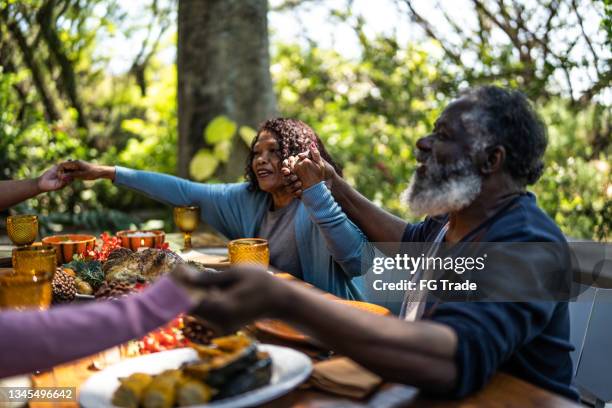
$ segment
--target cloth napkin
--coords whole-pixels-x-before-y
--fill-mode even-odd
[[[313,368],[310,383],[314,386],[328,392],[357,399],[363,398],[369,394],[382,383],[381,378],[362,367],[350,359],[345,357],[339,357],[316,363]]]

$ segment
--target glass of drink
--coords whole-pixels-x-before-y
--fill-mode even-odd
[[[267,240],[259,238],[244,238],[231,241],[228,244],[228,248],[230,264],[234,265],[241,264],[257,264],[262,266],[267,269],[269,264],[269,249]]]
[[[48,245],[40,245],[38,246],[32,246],[16,248],[12,251],[12,261],[14,273],[20,275],[25,275],[34,276],[43,273],[54,273],[56,266],[56,250],[54,246]]]
[[[34,246],[14,249],[13,258],[14,265],[13,270],[0,274],[0,308],[8,308],[20,310],[30,308],[45,309],[49,307],[52,299],[52,289],[51,284],[56,268],[56,261],[55,248],[51,246]]]
[[[0,309],[6,308],[20,310],[34,308],[42,310],[46,309],[50,306],[52,298],[52,290],[51,283],[53,276],[53,272],[49,273],[37,273],[34,275],[21,275],[13,272],[0,275]]]
[[[173,208],[173,213],[175,225],[184,233],[184,251],[188,251],[192,248],[191,235],[198,227],[200,219],[200,208],[196,206],[179,206]]]
[[[14,244],[18,246],[22,246],[31,245],[35,240],[38,233],[38,219],[36,215],[29,215],[24,214],[20,215],[9,216],[6,221],[7,231],[9,237]]]

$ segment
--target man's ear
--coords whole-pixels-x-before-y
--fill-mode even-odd
[[[490,175],[497,172],[501,171],[503,167],[505,160],[506,156],[506,152],[504,147],[500,145],[497,145],[486,148],[484,152],[485,156],[483,161],[480,167],[481,171],[485,175]]]

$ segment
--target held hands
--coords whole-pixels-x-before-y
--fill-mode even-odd
[[[114,180],[115,171],[113,167],[97,165],[78,160],[78,161],[69,160],[52,167],[46,171],[35,180],[37,189],[41,192],[46,192],[58,190],[63,188],[77,178],[85,180],[93,180],[101,178],[107,178]]]
[[[102,178],[106,178],[114,180],[115,172],[115,167],[98,165],[79,160],[74,161],[69,159],[68,161],[61,163],[58,170],[61,174],[73,178],[71,179],[94,180]]]
[[[284,161],[281,171],[284,177],[286,187],[294,196],[299,198],[304,190],[322,181],[330,183],[335,175],[335,171],[331,165],[321,158],[320,152],[315,146],[308,152],[299,153],[297,156],[292,156]]]
[[[262,268],[253,266],[235,267],[223,272],[203,272],[185,265],[180,265],[170,274],[173,280],[186,290],[193,303],[197,305],[192,312],[213,325],[221,333],[233,332],[258,318],[274,315],[278,316],[286,307],[289,290],[285,281],[274,277]]]
[[[42,192],[46,192],[58,190],[64,187],[72,181],[72,177],[60,171],[60,165],[55,165],[42,174],[42,175],[38,177],[37,182],[38,189]]]

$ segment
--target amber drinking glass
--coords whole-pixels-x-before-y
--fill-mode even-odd
[[[245,238],[231,241],[228,244],[228,248],[230,264],[234,265],[239,264],[256,264],[264,266],[267,270],[269,263],[269,249],[267,240],[258,238]]]
[[[192,248],[191,235],[198,227],[200,219],[200,208],[196,206],[181,206],[177,207],[174,207],[173,213],[175,225],[184,233],[184,246],[183,250],[189,250]]]
[[[14,273],[4,274],[0,275],[0,309],[5,308],[21,310],[31,308],[46,309],[50,306],[52,298],[52,290],[51,283],[53,276],[53,272],[49,273],[37,273],[33,275],[24,275],[18,274]]]
[[[55,248],[51,246],[36,246],[30,247],[16,248],[13,252],[13,271],[0,275],[0,308],[22,309],[31,308],[45,309],[49,307],[52,297],[52,289],[51,284],[56,268],[56,259]]]
[[[35,240],[38,233],[38,219],[36,215],[27,215],[19,215],[9,216],[6,221],[7,231],[9,237],[15,245],[20,246],[31,245]]]
[[[48,272],[54,273],[56,266],[56,250],[54,246],[48,245],[38,245],[40,246],[22,247],[13,249],[12,258],[13,269],[15,274],[33,276],[37,274]]]

